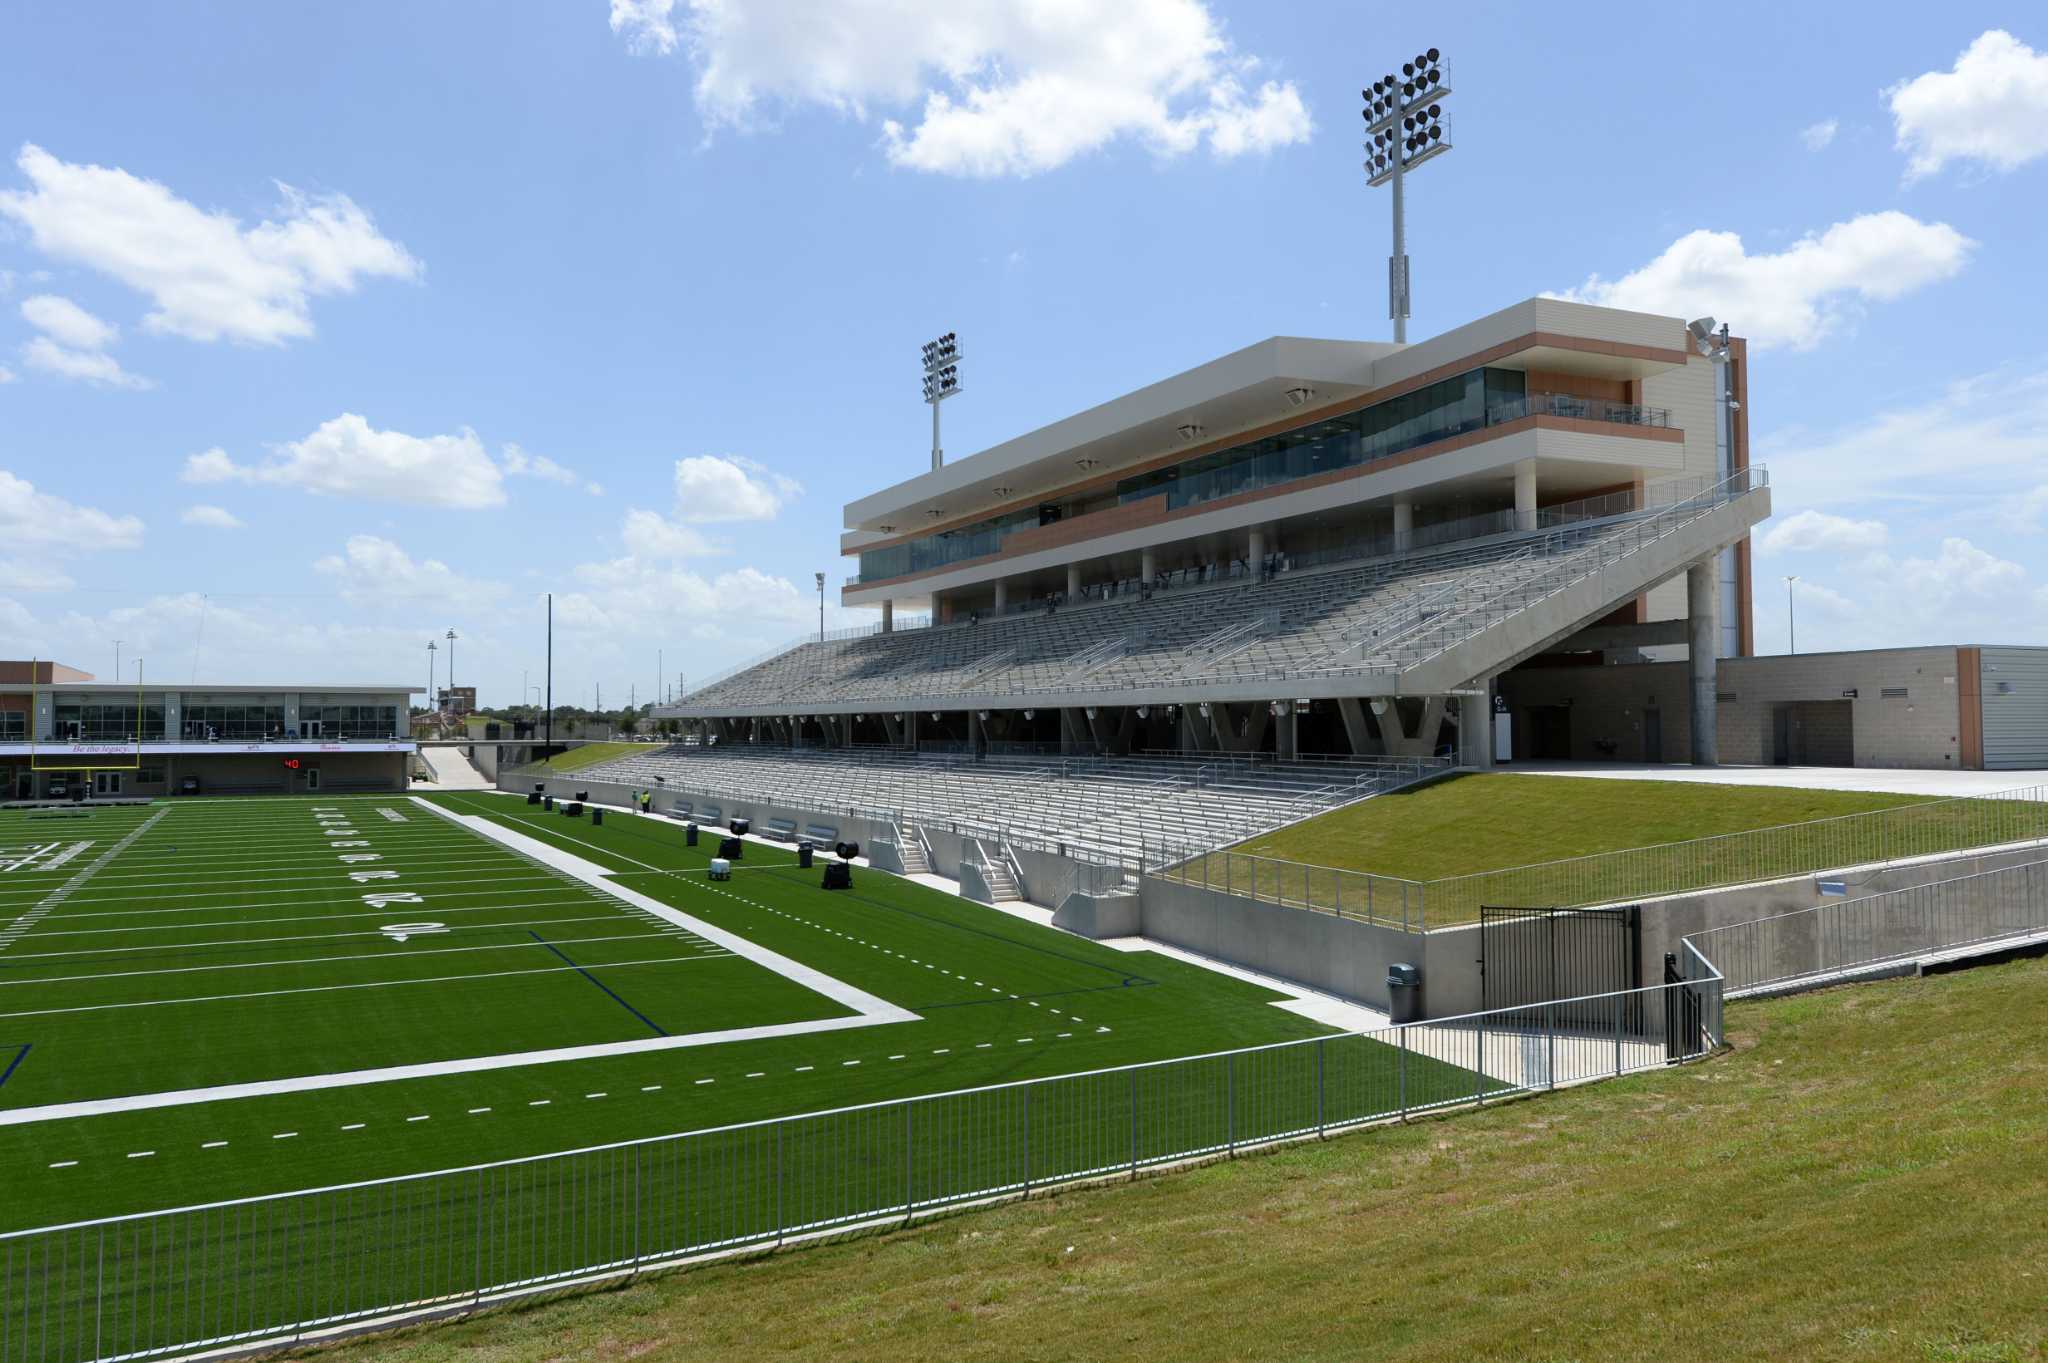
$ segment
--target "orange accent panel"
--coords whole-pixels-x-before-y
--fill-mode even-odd
[[[1982,693],[1981,684],[1982,670],[1981,649],[1977,647],[1958,647],[1956,660],[1958,695],[1958,766],[1963,769],[1984,770]]]

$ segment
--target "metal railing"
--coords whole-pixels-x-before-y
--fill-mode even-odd
[[[1827,900],[1815,906],[1689,934],[1684,942],[1720,966],[1731,998],[1923,959],[1946,951],[2007,941],[2021,942],[2048,936],[2048,859],[1850,899]]]
[[[1555,393],[1544,393],[1495,401],[1488,406],[1488,425],[1496,425],[1534,415],[1547,415],[1654,428],[1670,428],[1671,412],[1664,408]]]
[[[613,1279],[703,1255],[763,1248],[1079,1181],[1136,1175],[1139,1171],[1666,1065],[1709,1053],[1715,1041],[1695,1020],[1718,1009],[1719,979],[1702,978],[1579,1000],[811,1113],[471,1167],[0,1234],[0,1363],[79,1363],[298,1341],[359,1326],[462,1310],[526,1293]],[[1559,1019],[1590,1014],[1600,1023],[1567,1027]]]
[[[1156,877],[1218,890],[1288,907],[1353,917],[1414,931],[1473,923],[1483,905],[1579,906],[1629,901],[1986,847],[2048,839],[2048,785],[2034,785],[1987,796],[1966,796],[1464,875],[1421,880],[1316,865],[1240,852],[1189,850],[1185,860],[1150,859],[1147,871]]]

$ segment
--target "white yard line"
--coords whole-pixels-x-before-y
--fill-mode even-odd
[[[89,864],[40,900],[30,909],[0,931],[0,950],[31,931],[36,923],[91,879],[94,873],[110,862],[169,812],[170,806],[166,806],[131,830],[128,834],[110,846]]]
[[[414,802],[425,809],[643,911],[682,928],[851,1009],[874,1023],[920,1020],[916,1015],[890,1002],[641,893],[615,883],[608,868],[566,852],[542,840],[517,833],[481,816],[454,814],[429,801],[414,797]]]

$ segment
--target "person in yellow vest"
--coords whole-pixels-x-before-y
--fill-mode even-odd
[[[640,793],[640,805],[642,813],[651,813],[651,807],[652,795],[651,791],[643,790]]]

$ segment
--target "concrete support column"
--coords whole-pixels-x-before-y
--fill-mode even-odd
[[[1493,679],[1485,679],[1479,685],[1480,694],[1459,697],[1459,750],[1457,760],[1461,766],[1487,770],[1495,764],[1493,693]]]
[[[1340,715],[1353,756],[1375,755],[1361,700],[1355,697],[1340,697],[1337,702]]]
[[[1156,551],[1150,547],[1141,551],[1141,562],[1140,577],[1142,581],[1149,583],[1157,576],[1157,564]]]
[[[1691,755],[1694,766],[1718,766],[1717,698],[1718,592],[1714,560],[1710,559],[1691,565],[1687,571],[1688,617],[1688,669],[1691,705]]]
[[[1514,491],[1517,529],[1532,530],[1536,527],[1537,498],[1536,477],[1536,460],[1526,459],[1516,463],[1514,474]]]
[[[893,600],[885,599],[882,604],[881,629],[882,633],[889,633],[893,631]]]
[[[1393,504],[1393,529],[1396,552],[1405,551],[1411,546],[1413,531],[1414,503],[1403,501]]]
[[[1007,608],[1007,585],[1005,580],[998,578],[994,584],[994,613],[999,615]]]
[[[1260,574],[1267,552],[1265,532],[1263,528],[1254,528],[1249,531],[1248,546],[1248,562],[1254,575]]]
[[[1079,600],[1082,592],[1082,579],[1080,565],[1076,563],[1071,563],[1067,566],[1066,577],[1066,595],[1069,601]]]
[[[1276,717],[1278,728],[1276,735],[1276,754],[1280,760],[1293,760],[1298,754],[1297,715],[1292,701],[1281,701],[1282,713]]]
[[[970,710],[968,714],[971,752],[977,758],[985,757],[988,750],[988,736],[981,712],[977,710]]]

